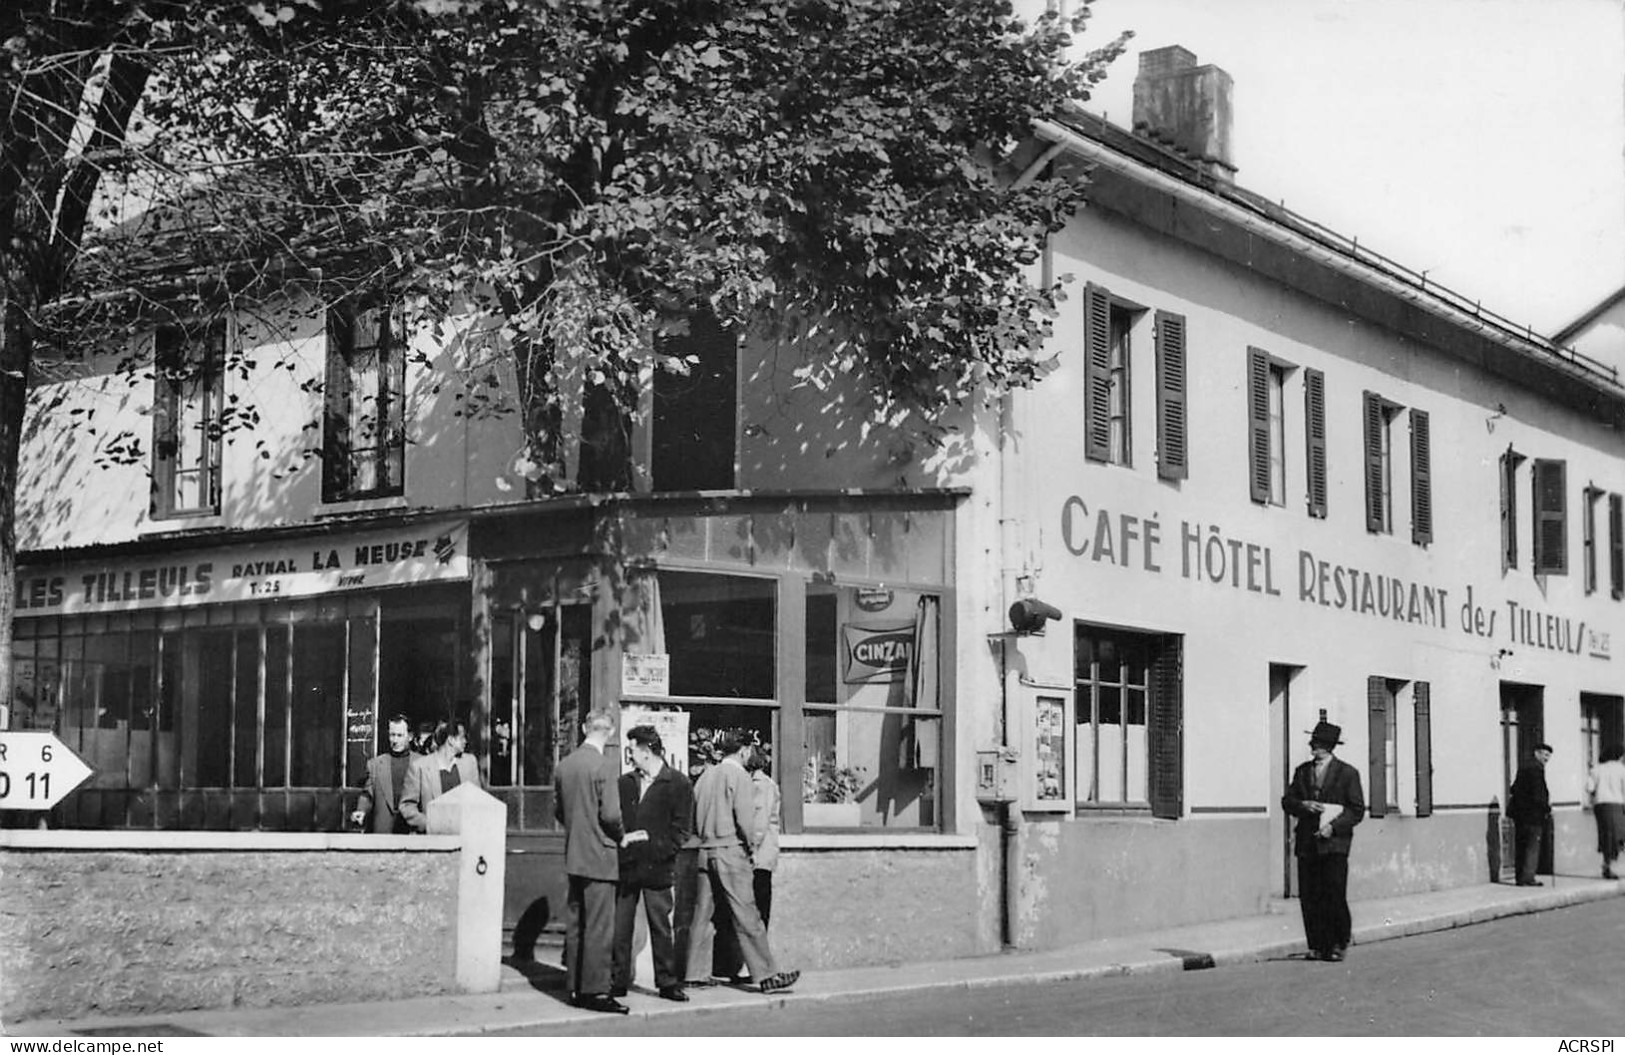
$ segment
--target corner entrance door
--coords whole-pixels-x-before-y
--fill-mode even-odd
[[[1513,825],[1506,811],[1509,803],[1511,786],[1519,767],[1533,756],[1533,747],[1543,741],[1543,686],[1509,682],[1500,682],[1500,697],[1503,767],[1501,838],[1501,879],[1508,882],[1515,870]],[[1550,849],[1549,839],[1543,850],[1543,859]],[[1549,872],[1549,865],[1543,861],[1540,870]]]
[[[1270,684],[1270,724],[1271,732],[1270,775],[1271,783],[1268,800],[1268,810],[1272,835],[1270,842],[1270,873],[1272,877],[1272,893],[1277,897],[1288,898],[1295,896],[1295,873],[1291,844],[1293,820],[1281,807],[1280,800],[1293,770],[1293,749],[1302,739],[1293,729],[1290,683],[1305,668],[1272,663],[1269,668]]]

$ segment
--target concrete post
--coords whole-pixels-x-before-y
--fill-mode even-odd
[[[473,784],[462,784],[431,802],[426,810],[428,834],[458,835],[461,841],[456,934],[456,984],[465,992],[496,992],[500,987],[507,805]]]

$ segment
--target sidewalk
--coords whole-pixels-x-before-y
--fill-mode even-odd
[[[979,987],[1021,982],[1074,980],[1199,968],[1282,958],[1305,950],[1296,904],[1282,902],[1269,914],[1102,940],[1052,951],[1011,953],[948,961],[805,972],[793,992],[768,997],[739,988],[690,989],[691,1003],[674,1004],[638,988],[625,1000],[633,1015],[669,1021],[671,1034],[704,1034],[704,1011],[775,1003],[871,999],[909,991]],[[437,1036],[480,1033],[613,1018],[579,1010],[563,1002],[562,971],[541,963],[525,972],[505,965],[501,993],[431,997],[380,1003],[312,1005],[289,1008],[191,1011],[131,1018],[102,1018],[77,1021],[37,1020],[8,1024],[8,1036],[116,1035],[305,1036]],[[1355,947],[1348,966],[1359,965],[1358,945],[1625,895],[1625,881],[1559,876],[1538,889],[1492,884],[1352,904]]]

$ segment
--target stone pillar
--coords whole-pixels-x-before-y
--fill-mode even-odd
[[[496,992],[500,985],[507,815],[506,804],[472,784],[462,784],[431,802],[426,810],[428,834],[457,835],[461,841],[456,929],[456,983],[464,992]]]

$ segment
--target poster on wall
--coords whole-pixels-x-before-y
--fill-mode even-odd
[[[659,710],[635,704],[623,704],[620,714],[621,774],[632,771],[631,755],[626,734],[633,728],[640,725],[652,725],[661,738],[667,764],[680,773],[687,774],[688,756],[689,712],[684,710]]]
[[[913,622],[880,626],[861,626],[847,623],[841,627],[844,647],[844,682],[849,685],[898,682],[904,678],[908,669],[914,645],[915,627]]]
[[[623,695],[646,696],[664,696],[670,694],[670,658],[668,653],[636,653],[624,652],[622,656],[622,682],[621,691]]]
[[[1027,685],[1022,753],[1028,760],[1023,772],[1022,803],[1023,809],[1071,811],[1075,794],[1073,785],[1074,759],[1071,744],[1073,725],[1071,710],[1071,690]]]

